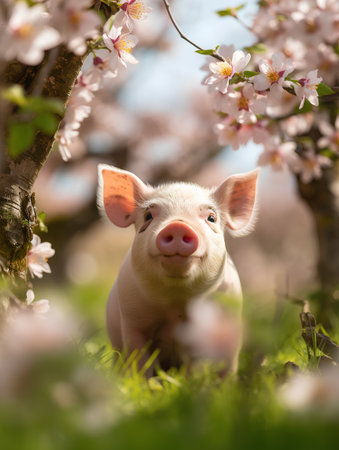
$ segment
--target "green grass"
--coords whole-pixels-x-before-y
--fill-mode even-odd
[[[269,449],[336,449],[339,435],[339,415],[323,415],[322,411],[312,410],[297,413],[289,410],[281,402],[277,393],[286,376],[284,366],[287,361],[293,361],[306,372],[309,365],[306,348],[301,337],[298,307],[285,302],[277,315],[273,308],[268,308],[253,299],[246,299],[244,317],[248,333],[241,356],[239,375],[221,380],[213,364],[203,363],[188,375],[185,368],[166,372],[158,371],[156,376],[147,381],[138,370],[136,364],[111,366],[112,353],[104,329],[104,303],[107,287],[100,282],[79,289],[72,286],[64,289],[68,297],[73,299],[73,307],[81,313],[87,331],[73,347],[59,353],[47,355],[33,362],[25,372],[12,399],[0,405],[0,441],[2,449],[39,450],[98,449],[130,450],[145,449],[169,450],[206,449],[216,450]]]

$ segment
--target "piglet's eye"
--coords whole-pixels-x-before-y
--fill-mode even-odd
[[[151,223],[153,218],[153,216],[151,212],[150,211],[146,211],[144,215],[144,222],[139,230],[139,234],[140,233],[146,230]]]
[[[216,215],[212,213],[207,217],[207,221],[212,222],[210,223],[215,223],[216,221]]]

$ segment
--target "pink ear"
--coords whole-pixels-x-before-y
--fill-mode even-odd
[[[127,171],[121,170],[111,166],[101,164],[98,166],[99,178],[99,190],[98,192],[99,200],[111,222],[120,227],[126,227],[135,221],[135,209],[137,201],[142,199],[143,195],[146,190],[146,186],[138,177]]]
[[[215,191],[214,196],[221,207],[226,214],[226,224],[234,235],[244,235],[251,231],[255,220],[255,212],[256,190],[259,168],[249,173],[233,175],[227,178]]]

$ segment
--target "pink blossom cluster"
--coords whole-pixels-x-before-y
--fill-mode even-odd
[[[135,22],[146,18],[151,9],[139,0],[130,0],[121,2],[119,11],[103,24],[98,14],[93,10],[89,9],[93,4],[94,0],[52,0],[30,3],[23,0],[6,0],[7,21],[0,17],[0,30],[1,34],[0,49],[2,58],[9,61],[15,59],[26,65],[36,65],[41,63],[47,50],[51,49],[63,43],[76,55],[85,55],[90,50],[93,55],[92,65],[86,72],[80,74],[67,106],[67,111],[61,128],[57,134],[57,139],[62,159],[67,160],[71,157],[70,146],[79,133],[79,129],[82,121],[89,116],[91,109],[90,103],[93,98],[93,93],[98,90],[106,79],[113,79],[129,64],[134,64],[138,62],[131,52],[137,42],[136,36],[132,34]]]
[[[90,115],[91,109],[90,105],[96,91],[99,89],[100,84],[100,80],[96,75],[94,69],[92,72],[84,73],[80,72],[67,104],[66,112],[63,121],[63,126],[58,131],[56,136],[58,143],[58,147],[63,160],[66,161],[71,158],[70,147],[75,138],[79,135],[79,131],[82,121]]]
[[[74,140],[79,134],[79,129],[83,120],[88,117],[91,111],[91,102],[94,97],[94,92],[101,88],[105,80],[111,80],[117,77],[120,72],[127,68],[127,64],[137,64],[138,62],[131,52],[137,43],[137,37],[132,34],[135,21],[142,20],[147,17],[150,10],[142,1],[136,0],[129,0],[120,4],[120,9],[117,14],[108,19],[104,25],[102,37],[98,41],[99,45],[90,47],[93,55],[91,67],[79,75],[75,86],[70,97],[61,129],[57,132],[57,139],[59,148],[62,158],[66,161],[70,159],[71,155],[70,148]]]
[[[261,4],[251,29],[265,49],[265,53],[261,55],[255,53],[255,45],[251,54],[241,50],[234,51],[234,46],[220,46],[217,52],[221,60],[211,57],[203,68],[209,72],[203,81],[213,95],[215,110],[222,119],[214,126],[220,145],[231,145],[235,150],[251,141],[263,145],[264,149],[258,160],[258,165],[270,165],[275,171],[288,168],[299,175],[302,181],[306,183],[322,176],[322,169],[331,165],[333,161],[328,156],[335,158],[339,151],[339,121],[312,107],[319,107],[317,87],[323,82],[332,85],[339,81],[339,57],[335,50],[339,35],[339,3],[333,0],[301,0],[293,2],[287,0],[277,1],[265,0]],[[313,126],[322,137],[315,141],[303,139],[310,131]]]
[[[21,0],[9,0],[7,4],[9,20],[0,22],[1,39],[1,56],[6,60],[18,59],[22,63],[30,65],[36,65],[42,62],[45,51],[63,43],[73,52],[78,55],[83,55],[87,50],[87,40],[98,37],[98,29],[101,23],[99,16],[94,12],[87,9],[93,4],[92,0],[51,0],[30,5],[26,2]]]

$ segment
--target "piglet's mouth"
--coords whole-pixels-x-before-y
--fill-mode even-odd
[[[160,264],[163,268],[169,275],[176,276],[185,276],[190,269],[194,263],[198,263],[201,258],[194,255],[184,256],[178,253],[172,255],[159,255]]]

